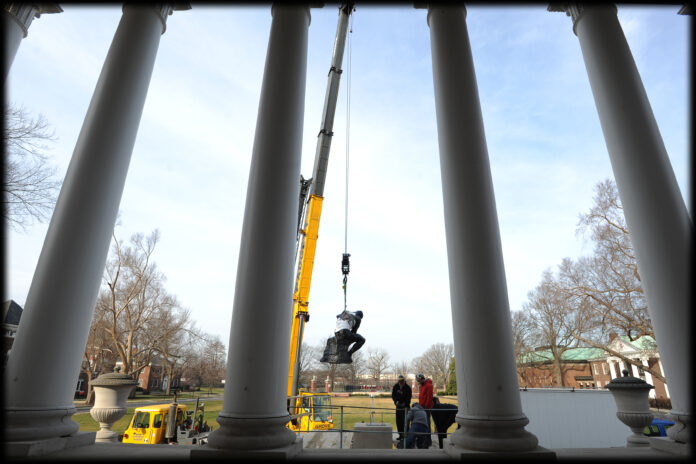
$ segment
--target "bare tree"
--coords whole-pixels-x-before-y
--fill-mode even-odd
[[[209,387],[209,393],[212,393],[212,388],[221,382],[225,378],[226,364],[226,350],[225,346],[217,336],[209,339],[203,348],[203,355],[201,360],[202,376],[204,383]]]
[[[87,376],[87,383],[88,387],[85,402],[86,405],[94,405],[94,390],[92,384],[92,380],[101,374],[106,372],[115,362],[111,341],[107,331],[104,318],[105,314],[103,311],[95,311],[84,353],[84,359],[82,363],[81,369]]]
[[[317,364],[317,360],[320,356],[320,352],[317,351],[317,348],[308,344],[303,341],[301,349],[299,368],[297,375],[299,379],[299,384],[310,384],[312,372],[314,370]]]
[[[160,356],[164,365],[162,376],[168,378],[166,390],[166,395],[170,394],[175,369],[183,363],[185,352],[188,348],[188,338],[186,335],[190,328],[191,322],[189,310],[180,308],[175,298],[173,298],[173,306],[171,310],[165,311],[159,310],[154,316],[148,325],[152,329],[147,332],[155,338],[155,350]]]
[[[452,344],[437,343],[429,347],[417,361],[418,371],[424,373],[431,375],[434,383],[439,386],[446,388],[449,380],[449,368],[450,362],[454,354],[454,348]]]
[[[137,233],[132,236],[130,245],[125,245],[115,238],[111,255],[107,262],[104,276],[105,286],[98,298],[95,313],[101,314],[102,327],[111,340],[111,348],[123,365],[123,372],[137,378],[141,370],[149,364],[154,353],[162,350],[163,338],[172,338],[172,330],[180,330],[188,319],[188,315],[182,315],[182,320],[176,313],[179,309],[177,300],[164,289],[165,276],[157,268],[152,259],[152,255],[159,239],[159,232],[155,230],[147,237]]]
[[[410,366],[411,370],[415,373],[421,373],[425,375],[430,375],[427,369],[427,364],[423,356],[418,356],[412,360]]]
[[[626,225],[616,184],[608,179],[595,186],[594,203],[589,212],[580,216],[577,234],[588,235],[595,244],[592,256],[582,257],[576,261],[564,259],[559,268],[558,290],[579,309],[587,313],[585,317],[595,321],[593,328],[583,333],[575,330],[574,335],[576,339],[590,346],[600,348],[650,373],[664,382],[664,377],[653,369],[608,348],[611,333],[615,332],[626,336],[632,341],[643,336],[655,338],[629,232]]]
[[[182,382],[191,387],[199,387],[204,383],[203,374],[203,359],[206,346],[213,337],[204,333],[192,325],[186,333],[186,339],[185,344],[186,348],[183,352],[179,369],[182,378]]]
[[[564,386],[562,357],[567,350],[578,345],[578,339],[573,335],[591,330],[592,325],[591,314],[576,307],[562,292],[558,291],[558,286],[552,273],[548,270],[543,273],[542,281],[535,289],[528,294],[528,302],[523,305],[523,310],[531,328],[530,337],[532,342],[537,346],[547,347],[551,352],[554,375],[558,386]]]
[[[366,360],[363,351],[358,351],[352,354],[352,363],[340,365],[341,367],[339,373],[346,383],[353,385],[359,382],[358,381],[359,376],[365,372],[366,368]]]
[[[401,361],[393,363],[392,368],[392,369],[396,375],[402,375],[406,376],[409,371],[409,363],[408,363],[404,361]]]
[[[379,381],[382,375],[386,372],[389,367],[389,354],[382,348],[370,348],[368,351],[368,356],[366,365],[367,371],[372,377],[374,380]]]
[[[16,230],[23,230],[35,220],[41,222],[48,219],[55,205],[56,196],[61,183],[55,179],[55,168],[49,165],[46,153],[48,142],[56,139],[45,118],[41,114],[35,119],[31,118],[23,108],[17,108],[6,105],[4,134],[6,146],[5,169],[3,183],[3,219]]]
[[[533,380],[529,377],[530,371],[529,367],[538,367],[542,365],[543,361],[535,358],[533,354],[537,337],[534,331],[534,325],[525,311],[513,311],[511,321],[512,325],[513,345],[517,367],[517,372],[525,383],[529,384]]]

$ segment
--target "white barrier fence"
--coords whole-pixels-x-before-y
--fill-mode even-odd
[[[580,448],[625,447],[627,437],[633,432],[616,417],[616,405],[611,393],[607,390],[534,389],[520,390],[523,411],[530,421],[526,429],[538,437],[540,446],[547,448]]]

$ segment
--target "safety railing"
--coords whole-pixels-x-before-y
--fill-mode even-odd
[[[346,416],[362,414],[360,415],[365,416],[363,411],[368,410],[369,423],[375,423],[375,418],[379,416],[380,422],[384,423],[385,415],[389,418],[394,415],[394,423],[396,423],[396,408],[383,408],[374,406],[374,398],[372,398],[372,406],[333,405],[324,407],[331,410],[331,417],[335,419],[335,412],[338,412],[339,418],[338,428],[335,427],[336,423],[334,421],[334,428],[330,429],[317,429],[309,430],[309,421],[307,421],[307,429],[298,428],[296,432],[299,435],[303,433],[339,433],[339,448],[343,449],[343,444],[344,432],[355,432],[368,434],[375,433],[385,433],[382,431],[357,430],[344,427],[345,419]],[[409,408],[403,408],[404,413],[403,426],[403,438],[398,441],[399,448],[406,449],[409,436],[417,437],[435,434],[444,434],[444,437],[449,437],[450,433],[446,430],[440,431],[433,427],[430,432],[409,432],[408,415]],[[292,419],[298,419],[298,424],[302,425],[301,417],[311,415],[312,411],[290,414]],[[429,409],[423,408],[428,414],[428,420],[431,421],[432,411],[443,411],[436,408]],[[392,429],[392,436],[398,432],[398,427],[396,431]],[[414,439],[414,442],[419,440]]]

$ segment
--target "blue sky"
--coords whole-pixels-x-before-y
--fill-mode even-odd
[[[243,212],[260,89],[271,18],[269,6],[194,5],[193,9],[171,15],[162,37],[122,199],[116,235],[127,242],[131,234],[159,228],[162,238],[154,259],[168,277],[167,288],[190,310],[199,327],[228,341]],[[348,252],[352,254],[347,306],[365,313],[361,331],[368,341],[364,349],[387,349],[393,361],[410,361],[436,342],[452,343],[452,329],[427,11],[402,5],[356,7],[352,38]],[[473,5],[468,8],[467,24],[473,53],[497,205],[511,310],[519,310],[545,269],[592,250],[575,232],[578,215],[590,208],[595,183],[613,176],[579,46],[569,16],[547,12],[545,4],[512,7]],[[21,45],[8,78],[8,101],[48,118],[58,138],[49,153],[60,177],[65,175],[92,93],[122,12],[119,5],[95,6],[66,3],[64,13],[36,18]],[[677,14],[678,6],[621,6],[618,15],[644,84],[681,189],[691,212],[688,143],[688,17]],[[337,111],[310,302],[311,317],[304,340],[314,345],[333,332],[334,317],[343,307],[340,266],[344,246],[347,54]],[[336,4],[311,10],[302,169],[305,178],[311,174],[337,20]],[[8,230],[7,295],[23,306],[48,225],[36,224],[23,233]]]

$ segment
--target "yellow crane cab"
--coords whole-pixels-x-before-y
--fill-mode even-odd
[[[170,404],[161,404],[157,405],[152,405],[136,408],[132,419],[123,436],[123,443],[144,444],[167,444],[166,434]],[[186,415],[186,406],[179,404],[177,406],[176,423],[177,429],[184,422]]]
[[[326,430],[333,429],[333,421],[331,411],[331,396],[327,393],[310,393],[301,388],[294,400],[295,411],[293,420],[286,425],[290,430],[302,432],[316,430]]]

